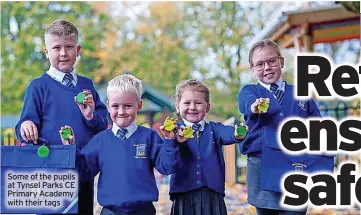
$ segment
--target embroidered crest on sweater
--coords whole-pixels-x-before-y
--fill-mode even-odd
[[[146,159],[148,156],[148,145],[146,144],[134,144],[134,147],[136,147],[136,151],[135,158],[139,158]]]
[[[302,110],[306,111],[306,105],[307,101],[305,100],[300,100],[298,101],[298,105]]]

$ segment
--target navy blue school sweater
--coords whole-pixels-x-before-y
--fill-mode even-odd
[[[238,102],[239,110],[244,116],[245,121],[249,128],[247,135],[240,147],[240,152],[249,156],[253,156],[262,157],[262,168],[261,189],[270,191],[281,192],[281,179],[283,175],[289,172],[295,171],[295,167],[297,163],[301,163],[305,172],[311,173],[317,171],[333,171],[333,155],[317,155],[304,153],[299,155],[292,155],[288,154],[282,150],[280,143],[277,139],[277,131],[282,121],[289,117],[299,117],[303,118],[316,117],[320,117],[321,115],[317,106],[313,99],[307,100],[296,100],[293,95],[294,87],[286,83],[285,88],[284,100],[280,105],[271,92],[259,84],[249,84],[242,88],[238,96]],[[270,105],[268,111],[263,114],[256,114],[251,112],[251,105],[256,99],[261,97],[270,99]]]
[[[279,125],[281,121],[290,116],[297,116],[305,118],[312,116],[321,116],[317,106],[313,99],[300,101],[293,99],[293,86],[285,83],[285,90],[284,99],[281,106],[271,92],[259,84],[248,84],[241,89],[238,95],[238,106],[239,110],[243,115],[247,125],[249,127],[249,131],[240,148],[240,153],[260,157],[262,156],[262,144],[265,143],[273,145],[278,145],[276,137],[278,125]],[[269,108],[267,112],[262,114],[254,113],[251,110],[251,105],[260,97],[270,99]]]
[[[172,199],[172,194],[191,191],[203,187],[207,187],[220,194],[225,195],[225,164],[223,155],[222,146],[232,144],[239,142],[234,136],[234,126],[226,126],[220,123],[212,122],[207,122],[201,135],[200,140],[200,144],[198,144],[195,138],[192,138],[183,143],[179,143],[180,161],[179,165],[177,165],[175,173],[171,175],[170,186],[170,194]]]
[[[67,125],[71,126],[75,134],[75,142],[78,152],[82,149],[95,134],[107,128],[107,123],[106,118],[107,110],[105,105],[101,101],[98,94],[93,85],[93,82],[88,78],[78,75],[77,85],[74,88],[65,86],[55,80],[46,73],[43,74],[43,75],[31,81],[28,86],[25,93],[24,102],[20,118],[15,128],[17,137],[19,141],[23,142],[20,131],[20,127],[23,122],[29,120],[35,123],[38,129],[38,136],[47,140],[50,145],[62,145],[61,138],[59,134],[60,127]],[[94,118],[89,121],[84,117],[73,98],[84,89],[90,90],[93,96],[95,104]],[[80,180],[90,180],[89,172],[82,168],[83,164],[78,162],[77,161],[77,166],[80,172]]]
[[[98,200],[100,204],[105,207],[115,207],[119,210],[126,213],[133,212],[140,210],[154,201],[157,201],[159,195],[154,174],[154,166],[161,174],[168,175],[174,173],[174,168],[179,162],[179,154],[177,145],[175,139],[165,139],[164,142],[154,130],[140,126],[137,129],[128,139],[123,140],[115,136],[111,129],[103,131],[96,135],[81,152],[81,158],[86,160],[93,176],[100,172],[98,187]]]

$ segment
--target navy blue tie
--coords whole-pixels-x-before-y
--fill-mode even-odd
[[[194,123],[192,126],[192,128],[194,132],[198,132],[200,130],[201,126],[201,124],[199,123]]]
[[[126,139],[126,136],[125,136],[127,132],[128,132],[126,128],[120,128],[117,132],[116,136],[121,139],[123,140]]]
[[[75,79],[73,77],[70,73],[66,73],[63,79],[63,83],[67,86],[70,87],[74,87],[73,83],[71,82]]]
[[[200,137],[200,132],[201,124],[199,123],[194,123],[192,126],[192,128],[194,132],[196,135],[196,139],[198,146],[200,143],[200,139],[199,141]]]
[[[277,88],[279,88],[277,84],[273,83],[274,84],[271,84],[270,90],[275,96],[277,101],[281,104],[284,98],[284,92],[281,90]]]

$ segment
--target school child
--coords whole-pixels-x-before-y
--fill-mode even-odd
[[[269,39],[265,39],[254,44],[250,50],[249,55],[250,68],[258,80],[258,84],[248,84],[241,89],[238,96],[238,107],[250,129],[240,148],[240,152],[247,155],[247,173],[246,177],[248,192],[248,202],[256,207],[257,215],[283,215],[290,214],[299,215],[306,214],[307,208],[293,209],[281,206],[281,178],[286,173],[296,171],[314,172],[323,170],[332,172],[333,168],[333,156],[326,156],[305,154],[292,156],[282,151],[280,144],[277,140],[277,130],[281,122],[286,118],[292,116],[306,118],[313,116],[321,116],[318,107],[313,99],[307,100],[296,100],[293,96],[294,87],[281,79],[281,70],[284,65],[284,58],[281,54],[278,45]],[[259,108],[265,102],[269,103],[268,111]]]
[[[180,119],[178,126],[180,127],[177,139],[179,143],[180,163],[176,168],[175,173],[171,175],[170,186],[170,197],[173,202],[171,211],[171,215],[222,215],[227,214],[227,211],[224,199],[225,193],[225,164],[222,150],[222,146],[236,143],[241,141],[245,137],[237,135],[236,130],[238,126],[226,126],[220,123],[212,122],[206,122],[204,118],[210,109],[209,90],[204,84],[197,80],[187,80],[179,83],[176,88],[175,105],[177,114]],[[188,139],[184,137],[184,126],[192,126],[194,133],[194,137]]]
[[[24,102],[20,118],[15,128],[17,137],[20,142],[33,143],[38,144],[39,137],[48,141],[48,144],[55,145],[63,144],[59,134],[59,130],[62,126],[67,125],[71,127],[77,135],[76,146],[79,152],[95,134],[107,128],[106,115],[107,111],[106,107],[101,101],[92,81],[88,78],[77,74],[74,66],[77,57],[80,53],[81,46],[78,43],[78,30],[71,22],[64,20],[56,20],[45,30],[45,52],[50,64],[49,70],[29,83],[25,93]],[[83,164],[78,162],[77,165],[80,180],[79,187],[79,200],[78,208],[79,214],[84,214],[88,215],[93,214],[93,181],[89,176],[87,169],[81,168]],[[86,95],[84,103],[79,104],[74,101],[74,97],[83,90]]]
[[[99,173],[98,192],[98,201],[103,207],[100,215],[155,215],[156,211],[154,207],[153,202],[158,200],[159,194],[153,169],[156,168],[161,174],[168,175],[173,173],[175,167],[179,162],[179,157],[178,148],[173,131],[165,131],[163,126],[159,127],[166,139],[162,140],[156,131],[136,124],[137,112],[141,110],[142,106],[141,94],[142,92],[142,84],[140,80],[130,74],[124,74],[116,77],[109,81],[107,89],[107,94],[108,100],[107,105],[113,125],[110,129],[101,132],[95,136],[81,152],[93,176]]]

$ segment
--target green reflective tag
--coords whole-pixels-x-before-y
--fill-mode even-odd
[[[70,129],[66,128],[67,129],[63,129],[61,135],[62,139],[67,140],[68,140],[70,135],[72,135],[72,133]]]
[[[166,119],[163,125],[165,130],[167,131],[171,131],[175,129],[176,128],[175,119],[171,118],[167,118],[169,119]]]
[[[48,147],[45,145],[39,147],[37,152],[38,156],[43,158],[48,156],[49,155],[49,151],[50,151]]]
[[[263,103],[258,106],[258,110],[262,112],[266,112],[267,111],[269,107],[269,103],[265,101]]]
[[[185,138],[189,138],[193,136],[193,131],[192,127],[188,126],[186,126],[183,131],[183,135]]]
[[[78,94],[77,93],[76,99],[77,103],[82,104],[83,104],[84,101],[86,96],[85,93],[81,92]]]
[[[246,132],[247,134],[246,126],[242,126],[240,125],[237,129],[236,133],[237,131],[237,135],[241,136],[245,136]]]

